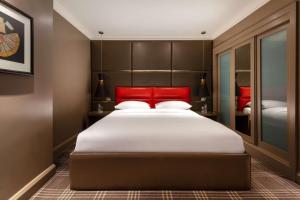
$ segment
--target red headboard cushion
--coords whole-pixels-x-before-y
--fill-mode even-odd
[[[153,90],[153,103],[154,105],[159,102],[163,101],[172,100],[177,100],[184,101],[190,103],[190,88],[188,87],[154,87]]]
[[[239,88],[240,92],[240,96],[238,98],[238,109],[239,111],[243,111],[244,107],[248,106],[247,105],[251,100],[251,87],[241,87]]]
[[[116,87],[115,93],[115,97],[116,101],[117,104],[123,101],[134,100],[138,101],[142,101],[146,102],[150,104],[152,103],[152,88],[150,87]]]
[[[154,108],[155,107],[155,103],[168,100],[179,100],[184,101],[190,103],[190,88],[188,87],[116,87],[115,96],[116,103],[119,103],[123,101],[130,100],[143,101],[149,103],[152,108]]]
[[[239,86],[240,92],[240,96],[246,97],[250,97],[251,95],[251,87],[241,86],[240,88]]]

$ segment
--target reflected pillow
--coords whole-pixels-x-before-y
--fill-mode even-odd
[[[271,100],[262,100],[262,109],[265,109],[277,107],[287,107],[287,103],[283,101]]]
[[[251,108],[250,107],[246,107],[243,109],[243,113],[249,115],[251,114]]]
[[[188,102],[180,101],[164,101],[156,104],[155,103],[155,108],[158,109],[181,109],[186,110],[191,108],[193,106],[187,103]]]
[[[150,109],[150,105],[148,103],[140,101],[124,101],[120,103],[115,106],[115,109],[121,110],[128,109]]]

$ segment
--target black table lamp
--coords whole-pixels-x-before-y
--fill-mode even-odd
[[[101,48],[100,61],[101,59],[100,66],[100,73],[98,75],[98,79],[95,93],[95,97],[99,99],[101,101],[110,101],[110,99],[111,98],[107,97],[107,93],[105,88],[103,74],[103,47],[103,36],[104,32],[103,31],[99,31],[100,37],[101,35],[101,41],[100,39],[101,44]],[[98,112],[102,112],[103,110],[102,104],[98,103],[98,109],[97,107]]]
[[[94,96],[101,101],[105,101],[107,97],[106,96],[106,91],[104,85],[104,80],[101,73],[99,73],[98,76],[97,84],[95,94]],[[99,104],[98,102],[97,106],[97,110],[100,114],[101,113],[103,112],[103,108],[100,102]]]
[[[201,112],[203,113],[207,113],[207,109],[206,98],[207,96],[211,96],[210,95],[207,85],[206,80],[206,73],[203,73],[200,81],[199,95],[201,98]]]
[[[97,85],[95,93],[95,97],[101,99],[101,100],[105,100],[106,98],[106,93],[104,85],[104,81],[101,73],[99,73],[98,76]]]

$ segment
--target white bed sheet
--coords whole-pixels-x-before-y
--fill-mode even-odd
[[[263,109],[262,112],[263,117],[267,119],[268,119],[268,121],[275,124],[279,122],[280,123],[287,123],[287,107],[273,107],[271,108]]]
[[[100,120],[84,131],[79,134],[76,143],[75,152],[195,152],[218,153],[242,153],[245,151],[242,138],[236,133],[223,125],[205,117],[201,116],[190,110],[161,109],[137,110],[132,109],[130,110],[117,110]]]

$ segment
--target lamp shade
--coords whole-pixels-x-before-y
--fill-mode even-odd
[[[210,94],[207,86],[206,79],[206,73],[204,73],[203,72],[202,77],[200,81],[199,96],[201,97],[205,97],[210,96]]]
[[[104,81],[102,77],[102,76],[101,72],[99,75],[98,73],[98,78],[96,90],[95,95],[95,97],[100,98],[104,98],[105,100],[106,96],[106,93],[104,85]]]

